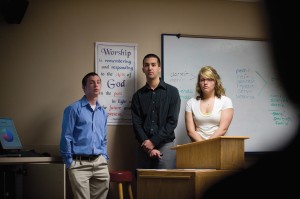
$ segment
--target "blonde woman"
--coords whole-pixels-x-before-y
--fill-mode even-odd
[[[205,66],[200,69],[196,86],[197,97],[189,99],[186,104],[185,117],[185,121],[187,133],[193,143],[194,142],[201,141],[225,135],[226,134],[232,120],[234,112],[232,102],[230,98],[225,95],[225,90],[222,84],[221,79],[219,75],[215,69],[211,66]]]

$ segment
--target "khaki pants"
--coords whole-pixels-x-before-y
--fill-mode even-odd
[[[75,199],[106,199],[109,190],[109,186],[110,178],[108,168],[107,161],[104,156],[100,156],[93,161],[85,160],[73,160],[71,167],[67,169],[73,194]]]

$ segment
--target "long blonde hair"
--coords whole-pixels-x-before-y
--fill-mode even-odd
[[[201,89],[199,84],[200,82],[200,77],[209,78],[214,80],[215,82],[215,96],[219,97],[220,99],[223,94],[225,97],[225,90],[222,84],[221,78],[220,77],[216,70],[211,66],[205,66],[201,68],[198,74],[198,78],[196,86],[196,92],[200,95],[196,97],[198,101],[198,99],[203,99],[203,93]]]

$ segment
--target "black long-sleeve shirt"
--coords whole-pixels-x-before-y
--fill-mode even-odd
[[[181,102],[180,96],[177,88],[173,86],[166,83],[161,79],[159,84],[155,90],[150,89],[147,84],[141,88],[133,95],[131,104],[132,116],[133,127],[136,139],[141,143],[145,140],[150,139],[155,146],[157,146],[162,143],[172,142],[175,138],[175,133],[174,131],[177,125],[178,121],[179,114]]]

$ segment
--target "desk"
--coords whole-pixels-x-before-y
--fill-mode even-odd
[[[182,169],[162,170],[140,169],[138,170],[137,185],[137,199],[151,199],[155,198],[174,199],[199,199],[203,193],[203,191],[215,182],[230,174],[234,172],[233,170],[227,170],[205,169]]]
[[[61,157],[0,157],[0,165],[10,164],[8,165],[15,164],[34,163],[62,163],[62,161]]]
[[[66,179],[65,166],[62,162],[61,157],[0,157],[0,173],[1,177],[0,182],[1,185],[0,190],[0,198],[9,199],[13,198],[16,199],[29,198],[34,199],[36,198],[51,199],[55,198],[64,199],[66,198]]]

